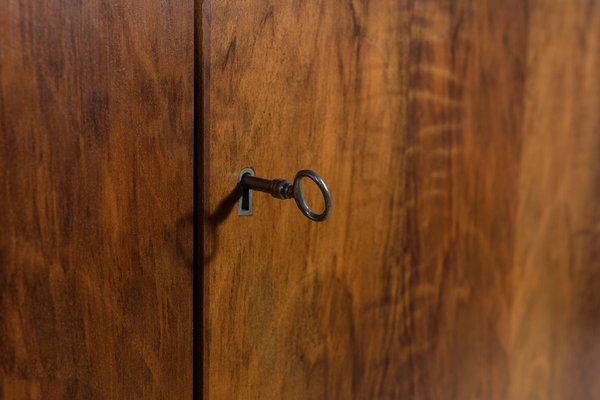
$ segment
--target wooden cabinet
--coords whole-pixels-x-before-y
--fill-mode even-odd
[[[106,2],[11,0],[0,3],[0,399],[106,398],[305,399],[600,399],[600,54],[600,5],[593,2],[550,0],[470,2],[464,0],[275,2],[269,0]],[[237,216],[238,176],[244,167],[252,167],[260,177],[292,179],[298,170],[313,169],[323,176],[331,191],[334,210],[327,222],[315,223],[302,216],[294,203],[255,192],[252,216]]]

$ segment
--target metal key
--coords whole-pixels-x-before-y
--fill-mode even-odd
[[[314,221],[324,221],[329,217],[332,206],[332,202],[330,192],[327,186],[323,180],[318,174],[311,170],[302,170],[297,173],[292,184],[284,179],[268,179],[256,177],[253,168],[245,168],[241,171],[238,183],[242,190],[242,196],[240,203],[238,215],[252,215],[252,191],[258,191],[268,193],[274,197],[282,200],[294,198],[298,207],[305,216]],[[323,212],[318,214],[311,210],[303,196],[301,188],[301,180],[306,177],[311,179],[319,188],[323,196],[325,204],[325,208]]]

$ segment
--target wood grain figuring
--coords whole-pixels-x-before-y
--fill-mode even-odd
[[[460,0],[341,2],[206,1],[202,13],[205,161],[204,394],[207,399],[304,398],[518,399],[523,398],[600,398],[600,194],[600,6],[594,2],[550,0],[473,2]],[[231,195],[240,169],[252,165],[259,176],[290,178],[303,167],[319,171],[331,188],[334,205],[332,218],[322,225],[306,220],[293,204],[256,194],[254,217],[237,217]]]
[[[193,172],[193,3],[176,1],[152,1],[139,4],[118,0],[106,2],[81,2],[9,0],[0,4],[0,399],[100,398],[190,398],[192,393],[192,255]]]

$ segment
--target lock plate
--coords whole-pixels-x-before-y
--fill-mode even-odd
[[[238,187],[240,188],[241,194],[238,204],[238,216],[250,216],[254,213],[252,211],[253,203],[252,199],[253,195],[252,190],[248,188],[243,186],[241,182],[243,177],[246,175],[255,176],[255,171],[250,167],[242,169],[238,178]]]

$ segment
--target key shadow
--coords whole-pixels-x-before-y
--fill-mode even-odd
[[[217,251],[219,238],[217,234],[217,228],[231,213],[235,209],[242,194],[242,189],[238,183],[233,189],[224,199],[222,199],[213,213],[208,213],[205,209],[202,210],[203,216],[202,223],[204,226],[204,233],[202,238],[204,243],[208,240],[210,244],[210,249],[208,250],[206,246],[203,246],[203,242],[198,244],[203,247],[203,252],[202,257],[204,265],[205,266],[213,259]]]

